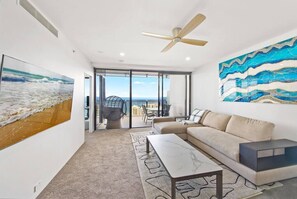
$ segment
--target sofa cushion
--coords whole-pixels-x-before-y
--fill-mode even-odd
[[[251,141],[259,141],[270,140],[272,137],[272,132],[274,128],[274,124],[269,122],[262,121],[244,117],[235,115],[233,115],[230,120],[227,126],[226,131],[226,132],[240,137]]]
[[[210,112],[207,114],[202,122],[203,125],[207,126],[223,131],[225,131],[227,124],[231,117],[232,116],[220,113]]]
[[[238,162],[239,162],[239,144],[249,142],[248,140],[229,134],[209,127],[201,127],[197,128],[191,127],[187,129],[188,136],[189,135],[197,139],[211,147],[216,150],[222,153],[228,157]]]
[[[162,122],[154,124],[154,128],[159,132],[163,134],[171,133],[180,134],[185,134],[187,132],[187,128],[189,127],[193,127],[202,126],[201,124],[182,124],[181,122],[177,122],[176,121],[172,122]]]

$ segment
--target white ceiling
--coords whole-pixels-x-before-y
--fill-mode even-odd
[[[297,28],[297,0],[291,0],[282,1],[278,0],[164,0],[59,0],[31,0],[35,5],[80,49],[95,66],[115,66],[126,65],[138,67],[143,66],[152,66],[151,69],[158,69],[163,66],[173,70],[189,70],[253,45]],[[186,38],[200,39],[210,41],[206,46],[200,47],[179,43],[166,53],[159,52],[168,44],[168,41],[142,36],[140,32],[144,31],[170,35],[172,28],[178,26],[182,27],[198,13],[206,15],[206,20],[191,33]],[[191,61],[184,61],[187,56],[191,57]],[[125,56],[121,57],[119,52],[124,52]]]

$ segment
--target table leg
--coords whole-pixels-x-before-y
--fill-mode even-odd
[[[174,199],[176,198],[176,181],[173,179],[171,179],[171,198]]]
[[[216,176],[216,195],[218,199],[222,199],[223,198],[223,194],[222,179],[222,171],[221,171],[217,173]]]
[[[146,140],[146,153],[149,153],[149,141],[147,137]]]

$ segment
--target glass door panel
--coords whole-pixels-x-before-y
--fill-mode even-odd
[[[153,118],[158,116],[160,111],[158,94],[159,88],[159,77],[157,72],[132,72],[132,127],[138,127],[151,126],[152,120]]]
[[[97,129],[105,129],[108,124],[108,116],[110,121],[114,121],[113,117],[119,117],[111,114],[113,113],[106,113],[111,110],[107,110],[106,106],[113,106],[120,102],[115,100],[123,100],[124,104],[119,111],[123,113],[119,123],[121,123],[116,126],[120,125],[121,128],[129,128],[129,119],[130,109],[129,105],[130,87],[130,71],[107,70],[103,70],[105,71],[97,72],[96,79],[98,83],[96,89],[96,116],[99,118],[96,118],[97,124]],[[114,100],[109,103],[106,101],[111,101],[109,100]]]
[[[100,90],[101,87],[103,75],[97,74],[96,73],[95,80],[95,84],[96,88],[95,93],[95,129],[98,129],[103,122],[102,114],[100,114],[102,109],[101,106],[101,97],[102,97],[100,92],[101,88]]]
[[[161,106],[160,116],[167,117],[167,116],[171,116],[170,113],[171,105],[169,99],[170,101],[170,80],[169,75],[167,75],[161,74],[160,83],[161,87],[160,98]]]
[[[162,104],[162,116],[184,116],[189,114],[189,99],[190,99],[189,95],[190,91],[189,84],[190,78],[189,80],[189,75],[179,74],[162,74],[163,78],[162,94],[161,99],[163,99]]]

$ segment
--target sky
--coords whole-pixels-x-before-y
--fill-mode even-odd
[[[132,90],[133,98],[158,98],[158,78],[156,77],[135,77],[135,75],[132,79]],[[130,78],[128,77],[106,76],[105,84],[106,86],[106,97],[113,95],[115,95],[121,97],[129,97],[129,82]],[[168,78],[164,78],[164,97],[168,96],[166,91],[170,89],[169,88],[170,81]],[[97,89],[98,87],[98,82],[97,84]],[[99,95],[97,92],[97,96]]]

